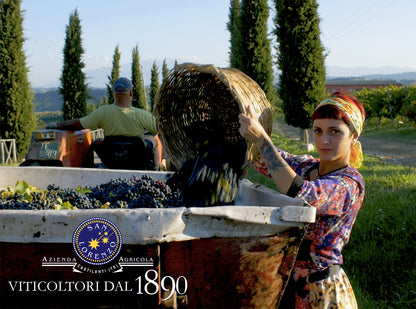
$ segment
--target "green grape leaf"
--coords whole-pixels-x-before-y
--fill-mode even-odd
[[[37,188],[30,185],[25,181],[19,181],[21,180],[17,181],[14,191],[18,193],[23,195],[24,193],[29,194],[33,192],[35,193],[39,191]]]
[[[79,186],[74,190],[77,192],[82,194],[91,193],[93,192],[89,189],[84,187]]]
[[[101,206],[101,209],[108,209],[110,205],[110,204],[111,203],[107,202]]]
[[[63,203],[61,207],[63,208],[61,209],[70,209],[68,210],[76,209],[76,207],[75,207],[68,201],[67,201]]]

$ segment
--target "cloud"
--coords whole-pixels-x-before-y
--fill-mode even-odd
[[[99,68],[112,66],[111,65],[112,58],[106,55],[94,55],[88,54],[90,55],[86,55],[85,60],[85,65],[86,69],[91,70],[97,69]]]

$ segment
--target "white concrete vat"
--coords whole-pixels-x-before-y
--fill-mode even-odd
[[[129,244],[146,244],[159,242],[187,240],[197,238],[220,237],[244,237],[273,235],[281,232],[291,227],[300,227],[307,223],[314,222],[315,216],[315,208],[305,206],[302,200],[293,199],[275,192],[263,186],[254,184],[244,178],[242,182],[240,192],[233,206],[199,207],[188,207],[153,209],[144,208],[132,209],[58,210],[0,210],[0,242],[51,242],[64,243],[71,242],[73,232],[79,223],[91,217],[103,217],[112,221],[119,227],[123,236],[123,242]],[[139,176],[145,174],[157,179],[164,179],[169,175],[165,172],[152,172],[94,169],[47,167],[0,167],[0,189],[4,189],[8,186],[14,186],[18,180],[24,180],[34,187],[45,189],[47,185],[52,184],[65,188],[71,188],[93,186],[118,178],[127,178],[135,175]]]

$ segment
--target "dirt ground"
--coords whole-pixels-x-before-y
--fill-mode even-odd
[[[375,156],[389,163],[397,164],[416,167],[416,142],[411,144],[399,142],[392,140],[387,140],[384,138],[370,137],[365,135],[365,132],[360,138],[363,150],[363,153]],[[274,123],[273,130],[295,140],[299,140],[299,129],[289,126],[280,120],[279,122]],[[311,140],[312,143],[312,134],[310,134]]]

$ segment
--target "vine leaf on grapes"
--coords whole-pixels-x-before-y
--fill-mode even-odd
[[[79,186],[78,185],[76,189],[75,190],[75,191],[80,193],[83,194],[92,193],[92,191],[88,188],[83,187]]]
[[[13,195],[17,194],[20,196],[20,200],[26,202],[32,201],[33,200],[32,193],[38,193],[40,192],[37,188],[30,185],[25,181],[18,180],[14,188],[8,186],[7,190],[6,190],[1,193],[2,197],[8,197],[15,196]]]
[[[54,207],[55,210],[63,210],[61,209],[76,210],[77,208],[78,207],[74,207],[69,201],[67,201],[60,204],[55,204]]]
[[[104,209],[108,209],[111,204],[108,202],[107,202],[100,207],[100,208]]]

